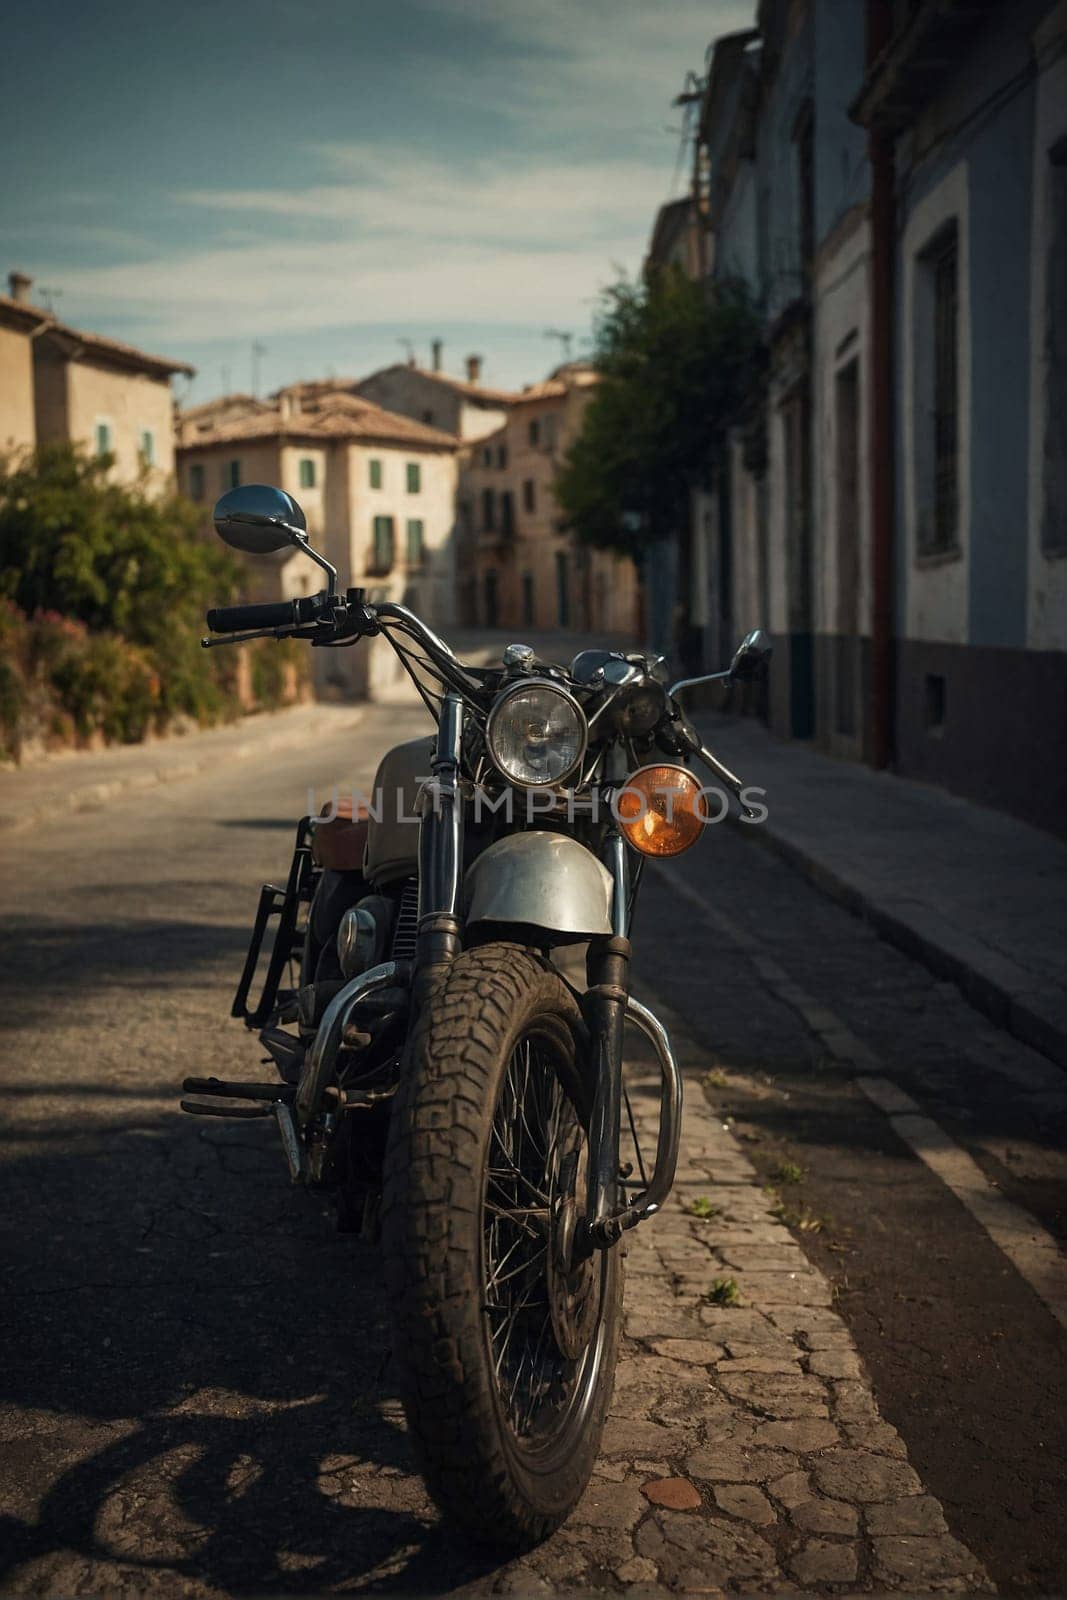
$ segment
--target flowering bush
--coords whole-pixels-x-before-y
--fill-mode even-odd
[[[238,716],[242,710],[237,665],[231,652],[203,652],[199,642],[205,609],[233,597],[239,570],[227,550],[202,538],[198,509],[177,496],[155,501],[138,489],[110,483],[105,463],[68,447],[45,447],[21,463],[0,467],[0,755],[15,760],[30,737],[56,743],[91,741],[134,742],[182,717],[207,725]],[[260,641],[249,674],[256,705],[280,705],[307,664],[271,641]]]

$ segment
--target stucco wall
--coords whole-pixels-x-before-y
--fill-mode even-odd
[[[67,423],[70,438],[94,451],[98,422],[109,425],[116,476],[126,482],[134,482],[142,475],[141,434],[148,429],[154,436],[155,465],[147,472],[147,481],[159,488],[174,472],[173,401],[169,382],[138,373],[119,371],[84,360],[73,360],[66,363]]]
[[[32,447],[36,439],[34,403],[32,346],[29,333],[0,325],[0,452]]]
[[[504,409],[477,405],[466,399],[460,391],[452,389],[416,369],[399,366],[370,376],[359,385],[359,393],[385,408],[463,438],[481,438],[501,425],[505,417]]]

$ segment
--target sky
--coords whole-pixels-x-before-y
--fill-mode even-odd
[[[256,343],[261,393],[303,376],[359,375],[406,357],[405,339],[427,365],[431,338],[444,339],[446,369],[460,374],[468,352],[484,356],[483,382],[511,388],[541,378],[562,354],[547,328],[570,331],[576,356],[587,349],[598,292],[619,273],[639,268],[658,205],[685,191],[681,111],[670,104],[716,35],[751,25],[755,0],[206,0],[36,0],[19,8],[17,32],[0,69],[0,280],[14,267],[34,277],[33,297],[68,322],[192,363],[199,373],[182,395],[191,403],[252,386]]]

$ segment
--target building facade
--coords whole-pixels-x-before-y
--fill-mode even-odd
[[[338,570],[340,586],[365,586],[370,600],[406,603],[435,628],[446,629],[455,622],[457,441],[449,435],[387,411],[366,400],[319,385],[295,385],[267,401],[232,395],[193,409],[180,417],[179,484],[184,493],[204,506],[206,516],[220,494],[243,483],[272,483],[290,493],[303,508],[311,541]],[[375,696],[387,692],[403,672],[387,645],[373,639],[355,649],[315,651],[316,684],[320,691]],[[286,549],[271,557],[248,559],[245,600],[292,598],[317,591],[322,585],[322,570],[300,553]]]
[[[483,387],[480,379],[481,357],[467,357],[465,379],[454,377],[443,370],[441,343],[435,340],[431,368],[423,368],[411,361],[379,370],[352,386],[352,390],[381,406],[465,440],[479,439],[497,430],[504,422],[510,406],[516,398],[515,393]]]
[[[589,368],[575,362],[559,369],[548,381],[530,386],[513,399],[503,426],[462,450],[459,487],[460,569],[460,610],[466,624],[521,631],[580,630],[604,637],[633,638],[638,628],[636,575],[630,559],[577,546],[562,522],[554,490],[557,467],[578,429],[596,377]]]
[[[1067,762],[1049,760],[1049,729],[1067,726],[1067,179],[1067,3],[1047,0],[762,0],[756,30],[715,44],[702,109],[710,272],[746,277],[764,310],[771,369],[761,424],[735,429],[714,497],[694,509],[694,589],[685,602],[705,631],[707,665],[718,664],[727,640],[757,621],[770,628],[778,645],[765,712],[774,731],[933,782],[1061,832],[1067,827]]]
[[[16,272],[10,276],[11,296],[0,296],[0,450],[23,450],[51,442],[71,442],[95,454],[111,456],[115,477],[126,483],[143,482],[150,490],[161,491],[173,480],[175,435],[172,379],[177,375],[193,376],[191,367],[61,323],[49,312],[33,305],[29,297],[31,281]]]

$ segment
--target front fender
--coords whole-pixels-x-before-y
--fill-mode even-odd
[[[471,865],[465,879],[468,924],[482,922],[523,923],[550,931],[590,937],[611,933],[612,877],[603,864],[588,849],[570,836],[546,831],[510,834],[487,848]]]

